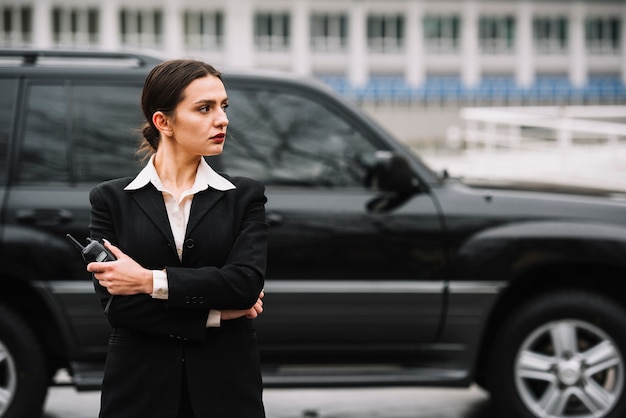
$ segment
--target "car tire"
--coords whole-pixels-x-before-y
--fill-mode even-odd
[[[525,304],[503,324],[495,339],[490,358],[489,374],[492,403],[497,416],[516,418],[544,417],[549,418],[614,418],[626,416],[625,388],[626,322],[626,311],[609,298],[583,291],[561,291],[557,293],[543,295]]]
[[[41,416],[48,389],[48,374],[44,355],[39,342],[30,327],[12,310],[0,304],[0,418],[20,418]]]

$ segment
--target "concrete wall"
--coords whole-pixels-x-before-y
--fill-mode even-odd
[[[399,140],[413,147],[422,148],[437,148],[445,146],[446,132],[450,126],[462,127],[462,122],[459,115],[460,107],[441,107],[435,106],[427,107],[392,105],[379,106],[363,104],[362,108],[365,112],[391,133]]]

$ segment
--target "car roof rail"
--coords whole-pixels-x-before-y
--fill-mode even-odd
[[[9,48],[5,49],[0,49],[0,66],[31,67],[77,67],[81,66],[98,67],[135,68],[152,66],[162,62],[164,58],[149,54],[123,51],[74,50],[34,49],[26,49]]]

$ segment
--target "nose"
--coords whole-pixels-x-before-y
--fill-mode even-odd
[[[218,126],[227,126],[229,123],[228,117],[225,110],[224,109],[220,109],[219,113],[217,116],[215,120],[215,124]]]

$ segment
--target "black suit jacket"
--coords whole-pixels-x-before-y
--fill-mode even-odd
[[[262,417],[261,382],[257,343],[252,321],[245,318],[222,322],[221,328],[205,329],[209,309],[246,309],[253,305],[263,287],[267,254],[267,225],[265,221],[265,196],[262,184],[246,178],[228,178],[237,188],[221,192],[211,188],[194,195],[181,262],[177,254],[162,194],[151,184],[134,191],[123,190],[133,179],[125,178],[102,183],[92,190],[90,197],[92,208],[90,228],[92,240],[106,238],[147,269],[166,269],[168,278],[169,296],[166,301],[154,299],[148,295],[114,296],[106,317],[114,329],[110,342],[103,384],[101,417],[176,417],[183,377],[186,376],[191,402],[197,417]],[[111,295],[94,280],[95,291],[104,307]]]

